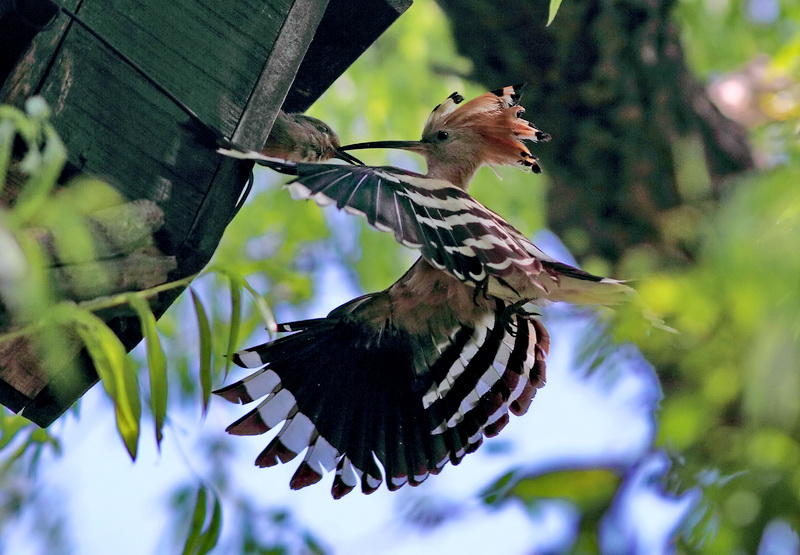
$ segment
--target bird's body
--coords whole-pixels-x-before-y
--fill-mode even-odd
[[[504,87],[456,107],[463,99],[455,93],[432,111],[420,141],[389,141],[351,145],[341,150],[376,147],[401,148],[422,153],[428,164],[427,176],[395,168],[287,162],[229,150],[227,155],[255,159],[275,169],[298,177],[288,185],[293,196],[331,205],[366,218],[376,229],[392,232],[400,243],[420,250],[422,257],[400,279],[384,291],[365,295],[340,306],[324,318],[283,325],[280,329],[297,333],[238,353],[236,363],[260,371],[217,392],[231,401],[247,402],[266,396],[260,405],[228,428],[232,434],[261,433],[286,420],[285,426],[256,460],[261,467],[285,462],[309,448],[290,485],[296,489],[320,480],[324,471],[337,468],[332,491],[335,498],[350,492],[360,481],[365,494],[375,490],[383,479],[379,464],[391,490],[410,482],[414,486],[450,462],[455,464],[481,444],[482,438],[496,435],[508,420],[508,413],[523,415],[545,377],[545,360],[550,338],[534,309],[547,301],[614,303],[626,297],[632,290],[619,281],[597,277],[548,257],[514,227],[464,192],[478,167],[485,164],[518,165],[538,173],[538,162],[522,141],[546,140],[550,138],[521,117],[518,87]]]

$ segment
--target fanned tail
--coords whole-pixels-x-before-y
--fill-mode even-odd
[[[286,329],[299,329],[296,333],[235,354],[236,365],[260,369],[244,379],[215,392],[231,402],[248,403],[259,400],[258,406],[229,426],[227,432],[238,435],[261,434],[280,425],[280,431],[255,460],[262,467],[289,462],[305,450],[305,454],[289,484],[296,489],[318,482],[326,471],[334,471],[332,494],[337,499],[359,486],[364,493],[374,492],[385,479],[390,490],[423,482],[430,474],[438,474],[448,462],[456,464],[481,445],[484,436],[494,436],[508,423],[508,414],[525,414],[536,389],[544,385],[545,360],[550,338],[541,323],[530,315],[508,308],[500,301],[472,326],[452,320],[426,334],[409,332],[402,322],[392,321],[386,292],[361,297],[333,311],[327,318],[291,323]]]

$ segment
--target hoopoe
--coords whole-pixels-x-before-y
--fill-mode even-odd
[[[281,110],[276,117],[267,140],[260,154],[267,156],[295,162],[321,162],[334,158],[338,158],[354,164],[362,164],[358,159],[340,150],[341,145],[338,135],[324,122],[316,118],[300,113],[286,113]]]
[[[383,291],[358,297],[333,310],[327,317],[280,325],[278,330],[295,333],[237,353],[235,363],[259,371],[215,393],[231,401],[245,403],[264,398],[256,408],[229,426],[228,432],[240,435],[261,434],[285,421],[282,429],[255,460],[261,467],[287,462],[307,450],[289,485],[296,489],[318,482],[326,471],[336,469],[331,494],[339,499],[360,484],[363,493],[375,492],[385,477],[389,490],[420,483],[432,474],[438,474],[448,461],[455,465],[507,425],[509,414],[524,415],[536,391],[545,384],[545,358],[551,340],[534,307],[555,300],[586,303],[612,303],[623,299],[633,291],[620,281],[598,277],[548,257],[510,224],[464,192],[477,169],[484,164],[518,165],[538,173],[540,165],[522,141],[546,141],[550,137],[522,118],[518,85],[484,94],[458,107],[463,98],[455,93],[430,113],[421,141],[384,141],[345,146],[342,150],[379,147],[401,148],[421,153],[428,163],[427,175],[390,167],[295,163],[223,148],[221,154],[255,160],[280,172],[298,176],[287,186],[295,197],[332,205],[363,217],[376,229],[392,232],[400,243],[420,250],[422,257],[396,282]]]

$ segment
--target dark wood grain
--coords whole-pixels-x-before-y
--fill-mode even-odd
[[[392,24],[411,4],[412,0],[330,0],[325,16],[319,26],[284,104],[284,110],[288,112],[303,112]]]
[[[166,95],[165,90],[226,136],[247,147],[257,149],[263,145],[278,109],[305,110],[410,4],[410,0],[332,0],[326,10],[327,0],[240,0],[225,2],[209,0],[67,0],[62,4],[76,13],[83,25],[62,13],[50,28],[36,36],[0,89],[0,101],[21,106],[29,95],[41,94],[53,108],[52,122],[68,147],[70,172],[86,172],[108,180],[130,200],[147,199],[156,203],[166,216],[164,224],[154,237],[162,254],[175,257],[178,267],[168,276],[173,280],[196,274],[209,262],[234,212],[253,165],[219,157],[211,145],[190,126],[188,113]],[[70,367],[47,376],[49,385],[24,386],[24,395],[10,385],[15,379],[0,380],[0,401],[42,426],[48,425],[98,380],[86,353],[81,352]],[[116,312],[102,315],[129,350],[141,340],[139,323],[133,315]],[[158,317],[182,291],[172,290],[159,295],[151,306]]]
[[[78,14],[98,32],[111,39],[124,54],[147,69],[151,75],[192,108],[205,120],[216,126],[228,137],[233,133],[241,115],[292,4],[291,0],[262,1],[254,0],[224,2],[187,0],[155,1],[117,0],[100,2],[86,0]]]

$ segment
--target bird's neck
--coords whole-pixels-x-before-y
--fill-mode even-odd
[[[428,170],[427,177],[445,180],[462,189],[466,190],[480,165],[480,160],[473,160],[461,161],[457,164],[440,162],[435,160],[428,160]]]

